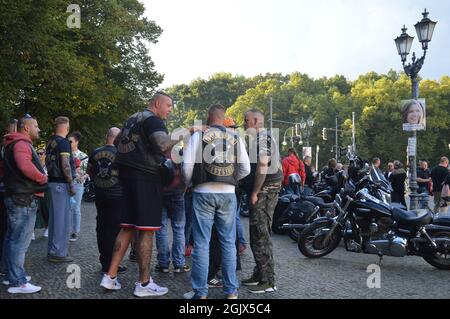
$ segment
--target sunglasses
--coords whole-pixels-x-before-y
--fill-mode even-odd
[[[37,154],[41,156],[45,154],[44,152],[37,152]]]
[[[24,115],[23,118],[28,119],[32,119],[33,117],[31,115],[27,113],[27,114]]]

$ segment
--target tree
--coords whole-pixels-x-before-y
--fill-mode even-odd
[[[25,113],[30,113],[38,119],[44,138],[52,132],[52,119],[59,115],[67,115],[71,120],[71,128],[80,130],[85,136],[83,148],[89,149],[103,142],[104,135],[108,127],[115,125],[121,125],[127,116],[143,107],[155,88],[162,82],[163,77],[156,72],[147,47],[147,43],[156,43],[162,30],[153,22],[143,17],[144,9],[142,4],[136,0],[98,1],[73,1],[81,8],[81,29],[69,29],[65,23],[69,13],[66,13],[67,2],[60,0],[34,1],[30,0],[18,1],[7,0],[2,6],[0,17],[0,42],[8,44],[0,48],[0,114],[2,123],[12,116],[18,117]]]

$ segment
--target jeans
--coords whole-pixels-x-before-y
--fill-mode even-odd
[[[31,241],[33,231],[36,219],[36,214],[38,206],[38,200],[34,198],[29,206],[17,206],[10,197],[5,199],[5,204],[7,211],[7,217],[8,227],[5,238],[5,248],[4,255],[7,277],[12,287],[17,287],[27,283],[26,277],[26,273],[24,268],[25,256]]]
[[[192,204],[192,192],[186,192],[184,196],[185,208],[185,216],[186,221],[185,226],[185,245],[188,246],[189,244],[193,244],[192,231],[192,219],[193,215]]]
[[[240,244],[247,245],[248,243],[245,238],[244,233],[243,227],[241,222],[240,219],[240,214],[238,210],[236,213],[236,222],[238,238]]]
[[[175,267],[181,267],[185,265],[185,221],[186,223],[185,213],[184,193],[177,194],[163,195],[163,209],[161,221],[161,229],[156,232],[156,244],[158,252],[157,259],[160,266],[164,268],[168,268],[170,263],[170,255],[172,255],[172,262]],[[168,219],[170,219],[172,228],[173,236],[172,251],[170,251],[168,237]]]
[[[236,217],[237,203],[235,194],[199,193],[193,193],[193,210],[194,210],[192,231],[195,245],[192,256],[192,268],[191,279],[192,287],[196,295],[201,297],[208,295],[208,287],[207,282],[208,276],[210,243],[212,226],[215,224],[217,230],[222,252],[222,269],[224,288],[224,294],[236,294],[238,289],[238,284],[236,272]]]
[[[68,183],[49,183],[48,185],[50,194],[48,203],[49,207],[48,248],[48,254],[53,256],[64,257],[68,255],[69,240],[71,227],[71,217],[69,187]]]
[[[76,193],[70,200],[70,205],[72,220],[72,225],[71,232],[74,233],[79,233],[80,231],[81,219],[81,203],[83,195],[84,189],[84,185],[80,183],[74,183],[74,187],[76,191]]]

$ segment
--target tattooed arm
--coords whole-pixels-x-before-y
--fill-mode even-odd
[[[172,140],[170,136],[171,135],[169,135],[163,131],[157,131],[150,136],[150,141],[162,151],[163,153],[172,149],[173,146],[179,142],[179,140]]]
[[[69,192],[71,196],[75,195],[75,189],[74,189],[72,173],[70,162],[70,156],[65,154],[61,154],[60,159],[61,157],[61,168],[64,176],[68,184],[69,184],[70,190]]]
[[[265,181],[268,169],[268,164],[270,159],[269,156],[260,156],[257,166],[255,174],[255,178],[253,190],[250,200],[251,204],[254,205],[257,201],[257,196],[261,189]]]

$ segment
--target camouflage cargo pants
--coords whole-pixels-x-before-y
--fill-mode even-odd
[[[255,205],[250,207],[250,244],[256,265],[254,269],[254,278],[258,278],[260,282],[267,282],[272,285],[275,285],[275,279],[274,262],[272,248],[271,237],[270,239],[273,214],[276,206],[281,185],[279,184],[272,184],[268,185],[264,185],[258,195],[258,199]]]

